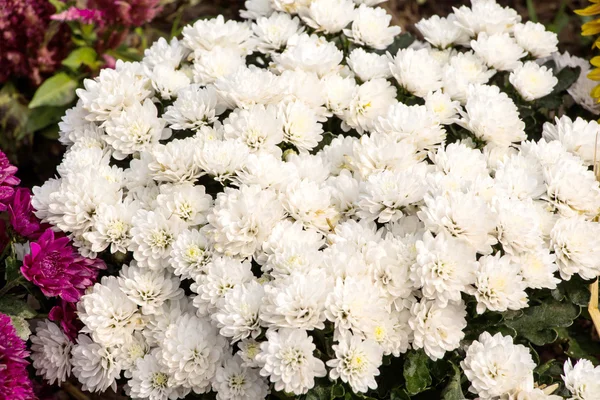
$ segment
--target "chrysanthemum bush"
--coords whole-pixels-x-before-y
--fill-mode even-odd
[[[55,178],[32,190],[36,216],[70,238],[83,256],[103,259],[109,264],[100,281],[86,290],[77,303],[77,316],[84,325],[69,352],[59,326],[47,320],[32,335],[34,367],[47,381],[62,383],[70,374],[89,392],[120,391],[135,399],[171,400],[185,397],[252,400],[266,398],[335,399],[479,398],[484,399],[599,399],[600,371],[591,361],[563,362],[565,355],[596,361],[594,343],[579,343],[571,324],[590,330],[590,323],[580,314],[589,301],[588,284],[600,274],[600,187],[592,170],[599,124],[588,120],[598,111],[579,75],[583,60],[557,52],[557,36],[491,0],[478,0],[446,17],[433,17],[416,24],[426,42],[415,41],[395,26],[377,1],[315,0],[311,2],[248,0],[242,22],[208,19],[183,28],[183,38],[155,42],[140,63],[118,63],[78,90],[79,103],[61,120],[61,141],[69,148]],[[549,344],[564,348],[561,360],[547,359]],[[32,245],[30,259],[39,252]]]

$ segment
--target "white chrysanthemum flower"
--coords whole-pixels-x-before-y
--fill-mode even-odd
[[[262,270],[268,273],[275,278],[282,278],[290,274],[295,271],[306,272],[314,268],[315,264],[317,264],[320,256],[319,249],[324,245],[324,239],[321,233],[313,229],[303,229],[303,225],[300,221],[293,222],[289,220],[282,220],[274,226],[268,238],[263,242],[262,249],[263,253],[258,256],[257,261],[262,265]]]
[[[273,59],[279,71],[301,69],[307,72],[315,72],[320,78],[330,73],[336,72],[341,68],[340,64],[344,57],[342,51],[337,48],[334,43],[328,41],[324,38],[316,35],[309,35],[305,33],[292,36],[288,41],[286,49],[280,54],[273,54]]]
[[[285,162],[278,156],[264,152],[249,154],[243,167],[236,174],[233,178],[232,184],[239,186],[247,185],[248,186],[257,185],[265,189],[269,188],[279,190],[283,190],[287,183],[296,179],[297,171],[293,165]]]
[[[223,182],[234,178],[235,174],[243,168],[250,153],[249,147],[240,140],[230,140],[217,140],[207,141],[197,148],[190,148],[194,153],[194,159],[195,163],[202,170],[212,176],[219,182]]]
[[[319,329],[324,329],[325,313],[325,299],[333,287],[332,282],[323,269],[314,269],[308,273],[294,272],[286,277],[277,279],[265,286],[264,305],[260,316],[265,325],[274,328],[296,328],[308,330]]]
[[[558,82],[551,69],[539,65],[533,61],[529,61],[513,70],[509,76],[509,81],[526,101],[532,101],[550,94]]]
[[[369,176],[367,181],[361,185],[357,215],[361,218],[368,220],[376,220],[380,223],[394,222],[404,216],[412,206],[422,201],[427,189],[425,178],[427,171],[427,165],[423,163],[419,163],[412,167],[400,172],[383,171]]]
[[[379,375],[379,367],[382,362],[382,349],[377,343],[369,339],[363,340],[360,336],[352,335],[349,333],[345,333],[339,339],[337,344],[332,345],[336,358],[328,361],[327,366],[331,367],[330,376],[332,380],[340,379],[344,382],[349,384],[354,393],[364,393],[371,389],[377,389],[377,384],[375,377]]]
[[[326,34],[334,34],[339,32],[349,24],[354,19],[355,13],[355,6],[353,0],[313,0],[307,8],[300,10],[300,15],[306,24],[317,32],[322,32]]]
[[[436,47],[443,49],[453,45],[467,45],[470,40],[469,33],[459,26],[456,22],[456,17],[454,14],[450,14],[446,18],[435,15],[427,19],[421,19],[415,26],[427,41]]]
[[[474,295],[477,301],[477,311],[480,315],[487,310],[503,312],[509,310],[518,310],[527,307],[528,303],[528,297],[525,291],[526,285],[520,273],[521,267],[514,262],[512,257],[507,255],[503,256],[498,252],[494,255],[483,256],[478,260],[479,266],[476,272],[476,277],[474,288],[469,290],[470,294]]]
[[[267,70],[252,66],[248,67],[244,66],[239,68],[232,73],[224,76],[216,80],[214,84],[217,92],[225,102],[229,108],[246,108],[255,104],[277,104],[282,97],[283,88],[281,80],[278,76]]]
[[[261,343],[261,352],[255,357],[262,368],[259,372],[261,376],[269,377],[276,390],[300,395],[305,393],[315,385],[315,378],[326,376],[327,372],[324,363],[313,355],[316,347],[312,340],[304,330],[283,328],[278,330],[269,329],[266,334],[267,341]]]
[[[245,66],[245,56],[240,54],[238,50],[234,48],[217,46],[210,50],[196,50],[194,53],[194,60],[192,72],[194,82],[201,85],[208,85],[213,83],[219,79],[232,73]]]
[[[211,325],[209,321],[189,314],[183,314],[173,323],[166,330],[163,342],[159,343],[159,351],[157,357],[164,366],[171,378],[172,384],[176,386],[180,385],[197,393],[204,393],[210,390],[210,384],[221,361],[225,350],[226,342]]]
[[[573,274],[579,274],[583,279],[588,280],[593,279],[600,275],[600,226],[595,222],[588,221],[581,216],[566,218],[562,216],[556,223],[551,233],[551,245],[557,257],[557,262],[561,276],[565,280],[569,280]]]
[[[362,251],[362,255],[367,266],[371,280],[374,285],[379,291],[381,296],[387,299],[389,303],[405,298],[410,296],[414,288],[409,277],[409,267],[404,258],[405,244],[402,240],[389,237],[385,239],[382,239],[379,243],[369,242]]]
[[[245,109],[235,109],[223,122],[224,139],[239,139],[253,152],[262,151],[280,154],[280,150],[276,146],[284,139],[283,122],[277,117],[277,107],[270,105],[266,107],[262,105],[255,105]]]
[[[528,288],[541,289],[543,288],[554,289],[562,281],[554,276],[558,269],[556,262],[557,258],[555,254],[551,254],[549,249],[543,245],[538,248],[534,249],[527,252],[514,255],[514,262],[520,266],[523,279]]]
[[[493,251],[491,246],[497,243],[495,232],[497,221],[497,217],[483,199],[471,192],[465,193],[455,191],[435,196],[428,195],[424,196],[425,206],[417,214],[428,229],[437,234],[444,231],[450,235],[462,240],[469,244],[478,252],[484,254],[489,254]]]
[[[35,334],[29,337],[32,343],[31,348],[31,358],[37,375],[41,376],[51,384],[57,383],[59,385],[66,381],[71,373],[71,351],[73,344],[62,330],[54,323],[47,320],[39,322],[35,330]]]
[[[456,17],[458,25],[469,32],[472,36],[476,36],[480,33],[484,32],[490,34],[509,32],[513,30],[515,25],[521,21],[521,16],[512,8],[508,7],[503,7],[494,0],[471,0],[471,7],[463,6],[459,8],[454,8],[454,13]]]
[[[527,52],[523,50],[508,33],[500,33],[489,35],[484,32],[478,35],[477,39],[471,41],[471,46],[476,54],[482,58],[489,67],[502,71],[513,70],[520,66],[519,60],[527,55]]]
[[[192,303],[191,298],[185,297],[178,300],[168,301],[163,304],[161,312],[147,316],[147,323],[142,332],[149,346],[155,347],[164,340],[164,335],[169,326],[183,314],[186,313],[194,313],[196,310]]]
[[[364,49],[359,47],[353,50],[347,58],[348,65],[359,79],[364,82],[376,78],[382,78],[387,79],[392,75],[388,64],[389,60],[385,55],[381,55],[365,51]]]
[[[81,382],[83,390],[94,392],[103,392],[110,388],[116,391],[117,387],[116,379],[119,378],[121,371],[120,365],[115,360],[113,348],[106,347],[93,341],[87,335],[79,334],[76,345],[72,347],[72,371],[74,376]]]
[[[430,232],[426,232],[421,240],[416,242],[417,256],[417,262],[411,268],[410,276],[416,287],[421,288],[424,296],[429,299],[436,299],[443,308],[449,301],[460,302],[462,292],[466,292],[468,287],[475,282],[475,273],[477,266],[475,250],[467,244],[450,236],[443,231],[434,238]]]
[[[142,315],[139,313],[137,304],[132,301],[120,289],[117,277],[111,276],[102,277],[101,283],[97,283],[83,296],[77,304],[78,317],[85,325],[81,332],[90,333],[95,342],[108,346],[124,343],[135,331],[143,328],[144,323]]]
[[[172,38],[170,42],[161,37],[148,48],[149,49],[144,50],[144,57],[141,63],[151,71],[156,65],[166,65],[174,69],[178,68],[188,53],[189,52],[176,37]]]
[[[139,210],[133,218],[133,228],[131,229],[133,253],[134,259],[138,262],[141,267],[147,267],[156,270],[160,270],[166,267],[171,250],[171,246],[179,233],[185,228],[185,224],[178,218],[167,211],[168,210],[158,209],[154,211]]]
[[[516,390],[533,388],[533,371],[536,366],[533,360],[528,348],[522,345],[515,345],[512,338],[498,333],[492,337],[489,333],[485,332],[467,348],[465,359],[461,363],[461,367],[471,384],[468,390],[484,399],[494,398]]]
[[[252,24],[252,29],[257,39],[257,49],[261,52],[267,54],[281,49],[286,46],[289,39],[294,35],[302,33],[305,28],[300,25],[300,21],[297,17],[293,17],[286,13],[275,12],[268,16],[260,17]]]
[[[494,199],[493,206],[497,213],[498,217],[498,223],[497,227],[498,235],[498,239],[506,253],[511,254],[529,252],[543,245],[544,241],[541,223],[534,203],[531,199],[522,200],[500,196]]]
[[[119,285],[123,293],[125,293],[130,300],[140,306],[143,314],[153,314],[161,311],[161,308],[165,301],[170,300],[176,300],[184,296],[184,292],[179,286],[180,281],[169,272],[165,270],[154,270],[146,268],[140,268],[134,260],[129,266],[123,265],[122,269],[119,275]]]
[[[105,121],[111,118],[118,117],[124,109],[143,102],[144,100],[152,95],[151,80],[145,76],[142,65],[138,63],[128,63],[118,60],[115,69],[102,69],[98,77],[94,79],[85,79],[83,83],[85,87],[76,90],[77,95],[81,101],[82,107],[89,113],[84,117],[89,121]]]
[[[226,360],[217,370],[212,385],[213,390],[217,393],[216,400],[261,400],[265,398],[269,391],[269,386],[259,374],[259,370],[245,366],[242,359],[238,356],[235,356]]]
[[[437,91],[428,93],[425,97],[425,105],[429,112],[435,116],[440,124],[449,125],[454,123],[458,114],[461,109],[459,101],[453,101],[449,94],[438,89]]]
[[[95,252],[101,252],[110,247],[110,253],[127,253],[131,242],[131,230],[133,217],[141,206],[137,201],[127,201],[118,203],[113,205],[101,204],[96,212],[93,230],[83,234],[84,238],[91,243],[91,250]]]
[[[322,122],[326,120],[321,117],[310,107],[303,102],[299,101],[295,101],[287,104],[283,104],[280,109],[280,115],[283,122],[284,141],[292,144],[297,147],[299,151],[306,152],[312,150],[322,140],[323,129]]]
[[[201,19],[197,21],[192,25],[184,26],[182,44],[193,51],[200,50],[211,50],[217,46],[231,48],[237,50],[241,54],[249,54],[253,51],[255,44],[250,24],[231,20],[225,21],[223,16],[220,15],[212,19]]]
[[[392,74],[399,84],[409,92],[420,97],[424,97],[428,92],[440,89],[442,84],[442,69],[440,64],[432,57],[427,49],[415,50],[411,48],[399,50],[389,65]]]
[[[500,147],[508,147],[514,142],[519,142],[526,139],[525,128],[525,124],[520,117],[516,106],[506,93],[500,91],[497,86],[479,85],[469,87],[467,94],[467,101],[465,107],[465,111],[461,113],[463,118],[458,122],[463,126],[470,131],[477,137],[488,143],[496,145]]]
[[[329,111],[337,115],[342,115],[349,106],[357,86],[355,79],[350,76],[346,77],[342,76],[339,74],[329,74],[322,79],[321,82],[325,96],[325,105]]]
[[[511,197],[526,200],[530,198],[538,199],[545,194],[547,189],[544,180],[543,172],[540,163],[533,157],[522,154],[518,154],[505,158],[500,162],[495,171],[494,179],[496,187],[502,192]]]
[[[132,371],[132,378],[127,382],[128,395],[135,399],[162,400],[175,400],[185,396],[189,390],[175,385],[172,379],[166,371],[166,369],[160,362],[155,351],[146,355],[136,363]]]
[[[249,338],[250,339],[242,339],[238,344],[239,351],[235,354],[240,356],[242,360],[242,366],[246,367],[255,368],[259,367],[256,357],[260,352],[260,347],[261,343],[253,339]]]
[[[254,280],[249,261],[242,262],[235,259],[224,257],[213,258],[211,263],[207,265],[207,270],[205,275],[201,275],[195,284],[191,284],[191,290],[198,294],[193,300],[194,306],[198,308],[199,315],[207,315],[215,309],[223,300],[227,292],[238,285],[248,283]]]
[[[572,361],[569,359],[565,362],[563,379],[566,387],[572,395],[572,400],[593,400],[600,392],[600,367],[595,367],[588,359],[581,359],[573,366]]]
[[[314,228],[326,232],[336,225],[340,216],[332,203],[331,192],[328,187],[323,187],[312,181],[305,179],[290,183],[283,194],[281,200],[285,209],[296,221],[301,221],[307,228]]]
[[[378,344],[383,352],[383,355],[391,355],[398,357],[409,349],[413,333],[408,323],[410,316],[410,312],[407,308],[400,311],[394,310],[390,313],[386,315],[382,314],[380,319],[376,320],[370,331],[364,332],[366,338],[372,340]]]
[[[451,302],[444,305],[435,300],[429,300],[423,299],[419,302],[414,304],[411,309],[411,318],[408,322],[414,333],[413,348],[418,349],[423,348],[426,354],[434,361],[443,358],[447,351],[452,351],[458,348],[465,335],[463,331],[467,326],[466,315],[467,317],[466,307],[463,301]]]
[[[173,273],[181,278],[179,279],[193,279],[197,281],[198,277],[206,273],[206,265],[212,260],[212,250],[208,239],[205,234],[195,229],[189,229],[181,232],[173,243],[170,257],[171,265],[174,269]]]
[[[559,118],[555,117],[555,123],[549,122],[544,123],[543,128],[542,136],[546,141],[559,140],[567,151],[577,155],[589,165],[593,165],[596,143],[596,138],[600,131],[600,125],[595,121],[587,121],[578,116],[574,121],[565,114]]]
[[[114,352],[115,359],[120,366],[124,371],[125,378],[132,378],[132,370],[135,366],[137,362],[150,352],[150,347],[142,333],[136,331],[125,343],[117,345]]]
[[[161,99],[170,100],[177,96],[177,93],[188,86],[191,82],[190,76],[186,72],[185,70],[176,70],[171,66],[166,63],[154,67],[148,74],[152,82],[152,86]]]
[[[400,26],[390,26],[391,16],[387,13],[385,9],[377,7],[373,8],[362,3],[356,10],[354,19],[351,28],[343,30],[344,34],[352,41],[360,45],[365,45],[379,50],[383,50],[393,43],[394,39],[401,31]]]
[[[194,84],[186,87],[179,91],[177,98],[173,104],[167,107],[163,117],[172,129],[177,130],[182,130],[186,129],[197,130],[206,125],[211,124],[217,120],[218,116],[224,112],[225,108],[221,103],[216,93],[215,89],[211,86],[203,88],[199,85]]]
[[[261,332],[259,317],[262,313],[261,308],[265,291],[264,287],[256,281],[250,281],[249,283],[237,285],[227,292],[212,317],[220,331],[220,335],[230,338],[233,343],[248,337],[256,338]]]
[[[558,51],[558,37],[556,33],[545,29],[547,28],[543,24],[530,21],[528,21],[524,24],[520,23],[514,26],[514,36],[518,44],[536,58],[542,58],[547,57]]]
[[[68,147],[73,144],[86,128],[93,129],[97,128],[96,124],[87,120],[86,117],[89,113],[83,106],[83,101],[79,99],[74,107],[68,109],[62,117],[60,122],[58,122],[59,130],[59,142]]]
[[[202,139],[195,137],[188,137],[184,139],[176,139],[166,143],[165,145],[158,145],[153,148],[151,157],[152,159],[147,165],[150,175],[156,182],[167,182],[174,183],[193,182],[204,174],[195,159],[195,154],[196,148],[202,145]]]
[[[464,104],[467,99],[468,88],[472,84],[486,84],[489,80],[497,71],[489,69],[481,59],[471,51],[463,53],[458,53],[452,56],[444,67],[442,80],[444,93],[448,93],[452,98],[458,100]]]
[[[272,4],[271,0],[245,0],[244,5],[245,9],[240,10],[240,17],[247,19],[257,19],[261,17],[267,17],[275,11]]]
[[[374,284],[365,279],[358,278],[346,277],[346,279],[338,278],[334,287],[327,297],[325,304],[325,314],[328,320],[335,324],[334,340],[341,334],[346,331],[352,331],[353,334],[359,334],[370,330],[377,320],[379,315],[387,313],[386,308],[386,302],[377,289]]]
[[[439,122],[435,114],[429,111],[428,107],[419,105],[408,106],[399,102],[390,106],[385,116],[379,117],[375,127],[376,131],[390,135],[398,141],[402,141],[414,144],[418,151],[426,151],[436,147],[446,139],[446,132]]]
[[[547,197],[552,205],[559,211],[562,216],[574,216],[583,215],[591,219],[597,216],[600,212],[600,186],[593,171],[589,170],[586,164],[584,166],[582,161],[578,156],[565,157],[563,152],[554,163],[544,165],[543,160],[544,174],[547,186]],[[561,152],[566,151],[562,147]],[[559,143],[555,141],[550,143]]]
[[[257,185],[251,186],[242,186],[238,189],[226,188],[224,193],[219,193],[215,202],[215,206],[207,217],[209,222],[208,230],[212,236],[211,238],[214,242],[214,247],[217,251],[229,256],[234,255],[239,255],[243,257],[250,257],[261,248],[262,242],[266,239],[274,225],[284,217],[284,211],[276,192],[269,189],[263,189]]]
[[[396,90],[387,79],[377,78],[366,82],[356,88],[353,94],[347,109],[341,117],[343,121],[342,128],[346,130],[355,129],[361,134],[365,131],[372,131],[378,118],[384,116],[391,105],[397,103],[396,96]]]
[[[160,185],[160,193],[157,197],[158,206],[168,211],[170,215],[177,217],[188,226],[193,226],[206,223],[206,215],[212,205],[212,197],[205,192],[205,187],[201,185],[194,185],[188,182],[177,185]]]
[[[500,398],[502,400],[560,400],[564,398],[562,396],[550,394],[556,390],[558,383],[547,387],[543,389],[536,388],[519,390],[508,393],[503,394]]]

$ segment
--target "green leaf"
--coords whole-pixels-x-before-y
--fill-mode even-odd
[[[422,349],[417,351],[412,351],[408,353],[405,361],[403,374],[406,381],[406,388],[409,394],[416,394],[421,392],[428,388],[432,384],[432,379],[429,372],[428,363],[429,359]]]
[[[10,316],[11,320],[12,323],[15,329],[17,334],[21,339],[26,340],[27,340],[30,335],[31,335],[31,331],[29,327],[29,323],[22,317],[16,316]]]
[[[568,89],[572,84],[576,82],[580,75],[581,71],[581,67],[570,68],[572,67],[564,67],[556,76],[558,80],[557,84],[554,88],[551,94],[557,94],[562,92]]]
[[[557,330],[559,337],[567,342],[567,348],[565,352],[570,357],[578,359],[585,358],[590,360],[595,364],[600,363],[598,356],[600,356],[600,343],[593,340],[588,333],[580,332],[575,329],[561,328],[557,328]]]
[[[503,323],[510,328],[514,329],[519,335],[539,346],[553,342],[557,337],[557,332],[553,328],[570,326],[575,318],[580,314],[580,307],[564,302],[559,302],[553,299],[549,299],[540,305],[530,307],[526,309],[521,317],[510,320],[507,320]]]
[[[0,300],[0,312],[12,316],[21,317],[27,319],[32,318],[37,314],[25,301],[18,298],[14,296],[3,296]]]
[[[331,394],[330,399],[343,398],[345,395],[345,390],[343,386],[344,385],[338,384],[331,386]]]
[[[0,148],[10,156],[14,154],[23,141],[29,134],[26,126],[30,111],[26,106],[27,101],[17,89],[10,83],[6,83],[0,90]]]
[[[396,388],[391,392],[390,399],[391,400],[410,400],[410,396],[406,390],[407,389]]]
[[[66,109],[65,107],[42,106],[37,108],[32,112],[30,117],[27,122],[26,129],[30,132],[35,132],[47,127],[58,122],[64,114]]]
[[[56,11],[56,13],[59,13],[67,8],[66,4],[63,2],[59,0],[49,0],[50,3],[55,7]]]
[[[443,389],[442,394],[442,400],[454,400],[465,399],[462,389],[461,384],[461,372],[459,368],[454,364],[452,364],[453,374],[450,379],[448,385]]]
[[[585,281],[575,274],[569,281],[563,281],[559,286],[563,287],[566,294],[572,303],[581,306],[586,307],[589,303],[591,295],[589,288],[591,281]]]
[[[379,54],[386,54],[387,51],[394,57],[398,51],[398,50],[407,48],[415,41],[415,37],[406,31],[405,33],[399,35],[395,37],[394,42],[385,50],[374,51]]]
[[[81,47],[74,50],[63,60],[62,64],[67,67],[73,70],[76,70],[83,65],[87,66],[93,69],[98,66],[97,59],[97,53],[93,48],[89,47]]]
[[[10,254],[5,260],[5,278],[6,282],[10,282],[20,278],[21,277],[20,268],[20,264],[16,258],[16,256],[13,251],[13,254]]]
[[[72,102],[75,98],[75,90],[78,84],[75,79],[63,72],[61,72],[45,80],[34,94],[33,98],[29,104],[30,109],[36,108],[42,106],[63,106]]]

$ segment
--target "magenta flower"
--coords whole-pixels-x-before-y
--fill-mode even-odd
[[[27,188],[17,188],[13,197],[12,202],[9,206],[8,210],[10,218],[10,222],[14,231],[27,239],[34,240],[38,238],[42,232],[42,228],[39,219],[34,215],[30,200],[31,198],[31,191]]]
[[[101,10],[89,9],[80,9],[76,7],[71,7],[68,9],[58,14],[52,15],[51,18],[52,20],[63,21],[78,21],[87,24],[93,23],[97,23],[103,26],[103,18],[104,14]]]
[[[47,297],[58,297],[70,302],[77,302],[87,287],[93,284],[96,279],[98,270],[106,268],[104,262],[98,259],[88,259],[78,254],[70,245],[68,237],[61,237],[55,238],[54,232],[50,229],[46,229],[36,242],[30,242],[30,253],[24,257],[21,272],[26,279],[36,284]]]
[[[0,0],[0,67],[0,83],[4,82],[13,77],[21,77],[28,78],[31,83],[38,85],[49,75],[61,65],[61,60],[70,52],[70,33],[68,27],[63,26],[47,41],[46,36],[49,31],[50,16],[55,12],[55,8],[48,0]]]
[[[105,19],[108,24],[119,24],[127,27],[134,26],[140,26],[154,19],[158,13],[162,10],[161,0],[129,0],[125,1],[121,0],[90,0],[87,7],[95,8],[102,11]]]
[[[15,175],[18,169],[10,163],[8,159],[4,153],[0,150],[0,211],[5,211],[7,208],[7,204],[11,199],[14,194],[14,186],[18,185],[20,181]]]
[[[19,338],[9,316],[0,313],[0,399],[21,400],[31,400],[35,398],[26,368],[29,363],[24,359],[30,355],[26,349],[24,341]]]
[[[76,315],[76,303],[68,302],[61,299],[58,305],[55,306],[50,310],[48,318],[61,326],[65,334],[74,342],[77,337],[79,331],[83,325]]]

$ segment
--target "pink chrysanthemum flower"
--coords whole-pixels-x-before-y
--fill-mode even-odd
[[[16,190],[11,203],[8,208],[10,222],[14,231],[20,235],[30,240],[34,240],[38,238],[42,232],[42,227],[38,218],[34,215],[30,200],[31,200],[31,191],[27,188],[18,188]]]
[[[0,399],[21,400],[31,400],[35,398],[26,368],[29,363],[24,359],[30,355],[26,349],[24,341],[18,337],[15,329],[11,322],[10,317],[4,314],[0,314]]]
[[[48,319],[60,325],[66,335],[74,342],[75,342],[79,331],[83,326],[76,313],[76,304],[74,303],[65,301],[61,299],[58,305],[54,306],[49,313]]]
[[[7,204],[12,198],[14,194],[14,186],[18,185],[20,181],[15,175],[18,169],[10,163],[8,159],[4,153],[0,151],[0,211],[5,211],[7,208]]]
[[[21,272],[26,279],[36,284],[47,297],[58,297],[70,302],[78,301],[86,288],[94,283],[99,269],[106,268],[104,262],[98,259],[89,259],[81,256],[70,246],[68,237],[61,237],[55,238],[55,234],[51,229],[47,229],[36,242],[30,243],[30,254],[25,255]]]
[[[105,19],[108,24],[119,24],[125,26],[140,26],[153,20],[162,9],[160,0],[130,0],[126,1],[120,0],[89,0],[88,7],[97,9],[102,11]]]

